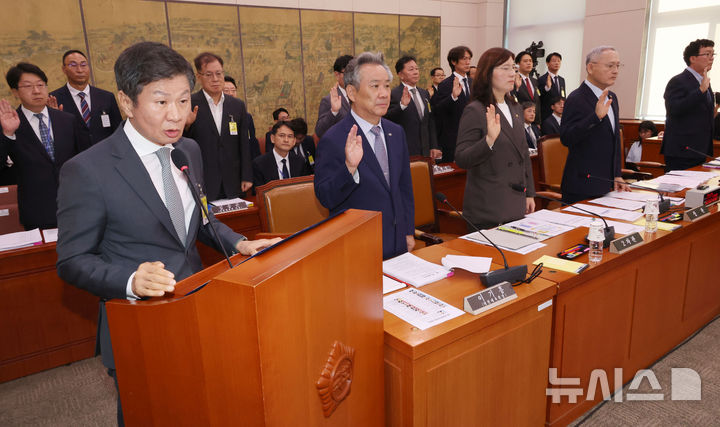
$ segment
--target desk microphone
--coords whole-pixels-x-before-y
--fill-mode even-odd
[[[603,232],[604,232],[604,240],[603,247],[605,248],[609,247],[610,243],[615,237],[615,231],[614,226],[609,226],[605,218],[597,214],[592,212],[573,205],[566,203],[561,200],[537,194],[533,197],[537,197],[545,200],[557,202],[561,203],[564,206],[569,206],[573,208],[598,218],[602,220],[605,225]],[[524,187],[517,184],[509,184],[513,189],[517,191],[524,192],[526,191]]]
[[[443,193],[437,192],[434,197],[442,203],[446,204],[469,224],[474,229],[494,247],[499,251],[503,259],[504,265],[504,269],[486,272],[479,275],[482,284],[487,287],[490,287],[506,281],[512,283],[516,283],[525,280],[527,273],[527,265],[509,267],[505,256],[502,250],[493,242],[488,238],[470,221],[449,202]]]
[[[188,180],[189,186],[196,204],[201,211],[202,215],[207,218],[212,232],[217,244],[218,244],[231,270],[233,266],[226,251],[224,246],[219,238],[218,234],[205,206],[202,202],[201,198],[198,192],[198,188],[192,179],[189,173],[188,159],[184,152],[178,149],[173,149],[171,152],[171,157],[174,164],[178,169],[184,173]]]
[[[714,157],[703,152],[699,150],[693,148],[689,146],[685,146],[684,148],[686,151],[690,151],[700,155],[707,159],[712,159],[712,160],[716,159]]]
[[[671,205],[670,200],[664,198],[662,192],[656,189],[637,185],[638,184],[628,183],[623,183],[630,187],[655,192],[659,195],[660,199],[659,206],[659,213],[661,214],[666,212],[670,209]],[[582,176],[588,179],[591,178],[613,183],[616,181],[593,175],[587,174]]]

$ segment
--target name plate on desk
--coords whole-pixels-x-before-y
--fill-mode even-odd
[[[491,309],[511,300],[518,298],[511,283],[506,281],[471,295],[464,297],[464,310],[469,313],[475,315]]]
[[[637,246],[643,243],[643,239],[641,235],[637,232],[634,233],[614,240],[612,240],[609,247],[611,253],[621,254],[622,253],[632,249]]]
[[[709,210],[707,206],[703,205],[693,209],[686,211],[684,215],[684,220],[687,221],[693,222],[699,219],[708,214],[709,214]]]

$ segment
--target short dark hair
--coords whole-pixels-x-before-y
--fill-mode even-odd
[[[448,52],[447,59],[452,72],[455,70],[453,62],[459,62],[467,51],[472,58],[473,54],[469,47],[463,46],[455,46]]]
[[[689,67],[690,63],[690,56],[698,56],[701,48],[708,47],[714,47],[714,41],[707,39],[697,39],[689,44],[684,50],[683,54],[683,58],[685,62]]]
[[[74,49],[72,49],[65,52],[62,57],[62,62],[64,66],[65,64],[64,60],[65,62],[66,57],[72,54],[76,54],[75,53],[82,55],[87,61],[87,57],[82,51]]]
[[[343,55],[336,58],[336,59],[333,66],[333,71],[338,72],[343,72],[349,62],[353,59],[353,55]]]
[[[282,107],[280,107],[272,112],[273,120],[278,120],[279,116],[281,112],[284,112],[289,115],[289,111]]]
[[[526,101],[521,104],[523,111],[529,108],[536,108],[536,106],[535,102],[530,101]]]
[[[194,59],[194,64],[197,72],[199,73],[203,66],[212,62],[217,61],[219,62],[221,66],[224,66],[224,63],[221,57],[213,53],[209,52],[204,52],[197,55]]]
[[[234,78],[230,76],[226,75],[224,78],[224,81],[232,83],[235,88],[237,88],[237,84]]]
[[[557,95],[555,96],[553,96],[550,101],[550,105],[553,105],[561,101],[565,101],[566,100],[565,97]]]
[[[296,135],[307,135],[308,131],[308,127],[306,122],[303,118],[297,117],[299,118],[292,119],[290,122],[291,127]]]
[[[166,45],[155,42],[140,42],[129,47],[120,54],[114,65],[114,70],[117,87],[135,103],[139,94],[147,84],[160,80],[172,78],[179,75],[184,75],[188,80],[190,91],[195,86],[195,76],[189,62],[180,54]]]
[[[444,70],[440,67],[435,67],[437,68],[433,68],[430,72],[430,76],[433,77],[435,76],[437,70],[442,70],[440,71]]]
[[[532,55],[528,52],[526,51],[522,51],[518,53],[514,60],[516,64],[520,64],[519,63],[525,55],[530,55],[532,59]]]
[[[560,53],[556,52],[552,52],[546,56],[546,63],[549,63],[552,59],[552,58],[556,56],[557,57],[561,60],[562,60],[562,57]]]
[[[37,66],[33,64],[29,63],[22,62],[17,64],[9,69],[6,75],[6,80],[8,84],[11,89],[18,89],[18,82],[20,81],[22,74],[28,73],[29,74],[33,74],[37,76],[41,79],[47,84],[48,80],[46,74]]]
[[[277,121],[272,127],[270,131],[271,135],[275,135],[277,131],[280,127],[285,126],[294,131],[291,125],[291,121]]]
[[[413,61],[417,63],[417,59],[413,56],[412,56],[407,55],[402,57],[396,62],[395,67],[396,73],[397,73],[401,72],[404,68],[405,64],[409,63],[407,62]]]
[[[638,130],[647,130],[651,132],[653,136],[655,136],[659,133],[656,126],[652,121],[646,120],[640,123],[638,127]]]
[[[511,51],[498,47],[487,49],[481,56],[477,64],[477,72],[472,84],[471,97],[483,103],[486,107],[492,104],[496,105],[497,101],[495,98],[492,86],[492,77],[495,68],[505,63],[508,59],[512,59],[514,55]],[[514,100],[509,94],[505,94],[505,101],[509,104],[515,104]]]

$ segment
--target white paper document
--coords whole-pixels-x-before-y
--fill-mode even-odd
[[[492,258],[488,257],[467,256],[455,255],[446,255],[441,259],[442,265],[449,269],[458,268],[474,273],[484,273],[489,271],[491,266]]]
[[[401,288],[405,287],[407,286],[403,283],[393,279],[387,276],[383,275],[383,295]]]
[[[643,203],[649,199],[657,199],[659,194],[655,192],[641,191],[613,191],[606,194],[604,198],[610,198],[630,200],[638,201]]]
[[[547,245],[537,240],[532,241],[536,243],[530,243],[520,247],[512,248],[505,246],[493,240],[497,246],[506,251],[508,251],[522,254],[526,254],[543,247]],[[492,246],[493,245],[480,236],[478,232],[474,232],[461,236],[459,238],[488,246]],[[488,230],[482,230],[487,235]],[[490,237],[492,240],[493,238],[491,235]]]
[[[0,251],[15,249],[42,244],[43,240],[39,229],[35,229],[31,230],[0,235]]]
[[[516,228],[517,229],[531,234],[539,238],[537,240],[542,240],[562,234],[575,228],[574,226],[562,225],[558,224],[538,218],[527,216],[521,219],[504,224],[504,226]]]
[[[576,227],[584,227],[588,228],[594,217],[574,215],[551,211],[545,210],[540,210],[528,215],[529,216],[537,216],[552,222],[555,222],[560,224],[571,223]],[[642,232],[644,228],[636,225],[614,221],[607,220],[608,226],[614,226],[617,234],[631,234],[635,232]]]
[[[579,203],[578,203],[573,206],[575,206],[603,217],[623,220],[632,222],[639,218],[644,214],[641,212],[636,212],[619,209],[610,208],[595,206]],[[584,215],[588,215],[588,213],[571,206],[565,208],[562,210],[577,213]]]
[[[390,313],[407,322],[421,330],[424,330],[459,316],[463,314],[463,311],[417,289],[411,288],[383,297],[383,308]]]
[[[592,203],[609,207],[632,211],[640,209],[644,207],[645,203],[644,201],[629,200],[625,199],[610,197],[601,197],[589,201]],[[655,199],[657,199],[657,195],[655,195]]]
[[[679,170],[674,170],[666,173],[670,175],[675,175],[688,177],[706,180],[708,180],[717,176],[717,174],[713,172],[705,171],[701,171]]]
[[[405,253],[396,257],[383,261],[383,273],[395,279],[416,287],[420,287],[433,282],[452,276],[452,272],[440,265],[432,263],[410,253]]]
[[[52,229],[46,229],[42,230],[42,232],[45,243],[57,242],[58,236],[58,231],[57,227]]]

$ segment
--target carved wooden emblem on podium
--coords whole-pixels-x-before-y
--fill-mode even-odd
[[[329,417],[350,392],[351,385],[353,377],[353,368],[355,349],[339,342],[335,341],[330,351],[328,359],[316,384],[323,409],[324,417]]]

